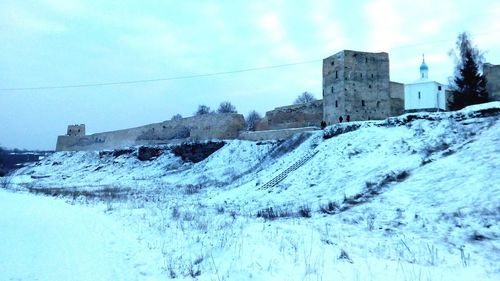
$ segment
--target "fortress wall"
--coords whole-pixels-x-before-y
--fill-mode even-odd
[[[396,82],[390,81],[390,116],[396,116],[400,115],[404,113],[404,85],[405,84]]]
[[[175,120],[166,121],[133,128],[82,136],[70,136],[66,135],[58,137],[56,151],[72,150],[76,151],[81,150],[92,150],[113,149],[137,145],[150,144],[161,144],[176,143],[184,141],[218,139],[234,139],[238,137],[239,133],[244,127],[244,117],[240,114],[208,114],[206,115],[196,116]]]
[[[500,101],[500,65],[495,65],[487,63],[486,62],[483,66],[483,72],[486,77],[487,81],[487,89],[489,94],[489,98],[492,100],[496,101]]]
[[[299,128],[281,129],[277,130],[255,131],[242,131],[240,134],[239,139],[244,140],[252,141],[271,140],[283,140],[289,138],[295,134],[299,133],[308,132],[312,132],[318,129],[315,127],[302,127],[304,128]]]
[[[323,116],[323,100],[317,100],[310,103],[278,107],[271,111],[266,112],[266,115],[258,125],[256,129],[259,130],[274,130],[315,126],[320,126]]]

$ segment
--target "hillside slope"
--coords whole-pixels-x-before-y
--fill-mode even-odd
[[[84,203],[95,197],[106,201],[106,212],[132,230],[152,251],[152,257],[163,256],[165,276],[189,279],[193,276],[201,280],[450,280],[497,280],[500,276],[500,227],[500,187],[497,174],[500,167],[500,102],[469,107],[459,112],[409,114],[381,121],[363,122],[336,125],[310,135],[297,136],[284,142],[263,142],[229,141],[221,148],[199,163],[184,162],[167,148],[160,157],[150,161],[138,161],[136,151],[114,156],[95,152],[70,152],[56,153],[37,164],[20,170],[13,177],[12,188],[52,194],[70,194],[69,201]],[[305,156],[315,152],[312,158],[292,171],[277,185],[266,188],[265,184]],[[152,259],[148,262],[153,266],[158,264]]]

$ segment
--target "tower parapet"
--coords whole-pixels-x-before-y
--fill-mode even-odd
[[[67,132],[67,136],[85,136],[85,124],[79,124],[74,125],[68,125]]]

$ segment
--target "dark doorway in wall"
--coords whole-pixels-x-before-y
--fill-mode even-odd
[[[350,115],[347,115],[346,118],[346,122],[350,122]]]
[[[341,115],[339,118],[339,123],[342,123],[343,122],[343,118]]]

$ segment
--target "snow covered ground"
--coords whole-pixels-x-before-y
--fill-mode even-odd
[[[500,102],[468,107],[460,112],[410,114],[386,120],[336,125],[308,136],[298,136],[284,142],[264,142],[230,141],[205,160],[195,164],[183,161],[168,150],[153,161],[138,161],[136,152],[116,156],[94,152],[59,152],[15,173],[10,184],[12,190],[64,195],[57,199],[39,195],[0,193],[0,250],[0,279],[27,280],[66,280],[69,273],[76,280],[152,280],[176,279],[221,280],[500,280],[500,186],[498,177],[500,148]],[[274,187],[263,188],[266,183],[308,154],[318,152]]]
[[[150,254],[146,247],[140,244],[135,235],[129,234],[123,227],[101,212],[87,206],[70,205],[60,200],[46,197],[39,197],[26,194],[14,194],[0,189],[0,200],[1,204],[0,213],[0,280],[7,280],[123,280],[158,280],[162,277],[159,268],[151,265],[146,266],[142,261],[141,254]]]

